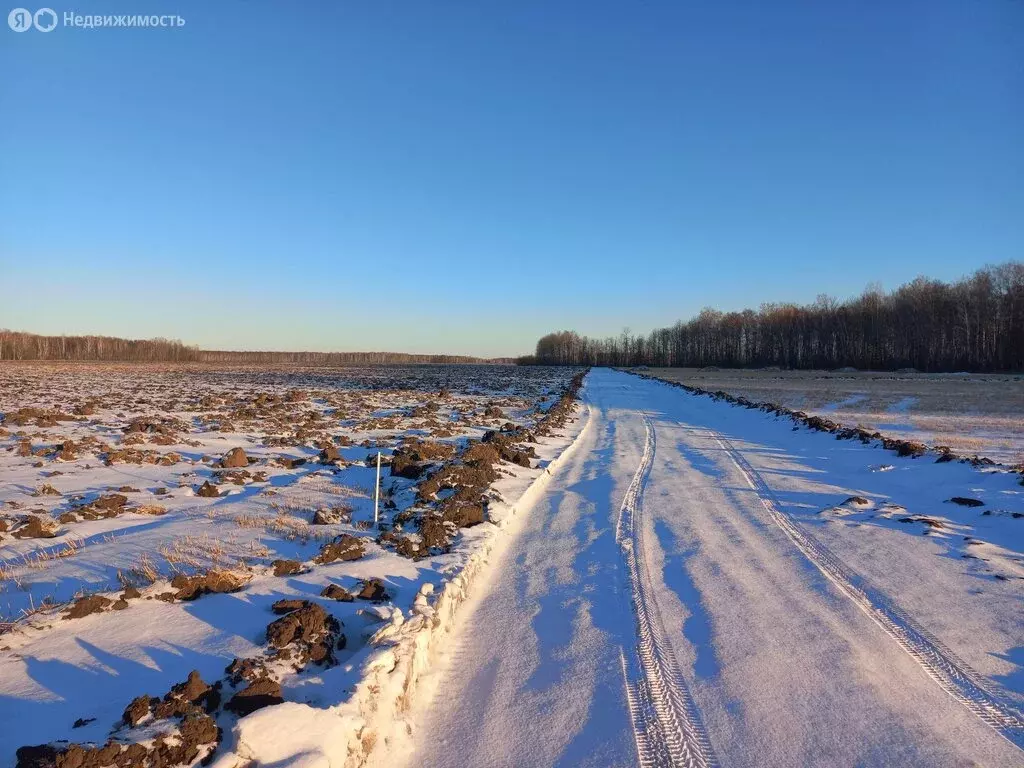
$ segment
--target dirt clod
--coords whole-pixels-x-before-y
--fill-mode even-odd
[[[955,496],[948,500],[949,502],[963,506],[970,507],[980,507],[986,504],[982,501],[974,498]]]
[[[363,557],[365,553],[365,547],[361,538],[347,534],[342,534],[323,546],[319,554],[314,558],[314,562],[322,565],[337,561],[350,561],[357,560]]]
[[[127,497],[121,494],[107,494],[98,498],[90,505],[101,510],[122,510],[128,501]]]
[[[424,547],[431,549],[435,549],[446,551],[450,546],[450,539],[447,526],[445,524],[444,519],[436,515],[428,515],[423,517],[420,523],[420,532]]]
[[[157,699],[146,695],[142,695],[133,700],[125,710],[122,717],[124,724],[133,727],[137,725],[151,714],[152,707],[159,703]]]
[[[286,614],[301,608],[307,603],[300,599],[281,599],[272,604],[272,611],[276,614]]]
[[[249,459],[243,448],[237,447],[232,449],[221,459],[220,466],[224,468],[243,468],[249,466]]]
[[[177,600],[188,601],[193,600],[203,595],[213,593],[230,593],[240,591],[249,580],[241,575],[228,571],[211,570],[208,573],[194,576],[176,575],[170,585],[177,590],[174,596]]]
[[[63,616],[64,619],[73,619],[82,618],[86,616],[104,611],[114,601],[99,595],[90,596],[79,598]]]
[[[352,516],[352,508],[346,505],[334,505],[336,506],[320,508],[316,510],[311,521],[312,525],[328,525],[350,523]]]
[[[213,485],[209,481],[205,481],[201,487],[196,491],[196,495],[205,498],[215,498],[221,495],[219,490]]]
[[[31,514],[26,516],[22,522],[13,530],[12,535],[16,538],[54,538],[60,531],[60,527],[58,523],[50,518]]]
[[[356,596],[360,599],[372,601],[383,601],[391,598],[386,591],[382,582],[379,579],[373,578],[363,582],[360,590]]]
[[[268,673],[264,662],[258,658],[236,658],[225,668],[225,672],[232,683],[238,685],[243,681],[252,682],[267,677]]]
[[[192,670],[184,682],[174,685],[161,702],[154,707],[154,716],[158,719],[164,719],[172,717],[185,717],[199,707],[207,713],[212,713],[219,707],[221,699],[220,690],[220,683],[213,685],[207,684],[202,678],[197,670]]]
[[[293,575],[301,572],[303,566],[298,561],[285,559],[277,559],[272,562],[273,571],[275,576],[281,577],[282,576]]]
[[[346,602],[353,602],[354,598],[351,593],[336,584],[330,584],[321,591],[320,595],[337,601]]]
[[[267,628],[267,639],[270,645],[277,649],[279,658],[289,658],[300,667],[308,662],[330,666],[335,663],[333,650],[341,636],[341,623],[316,603],[299,600],[285,600],[274,605],[275,612],[289,611],[285,615],[271,623]]]
[[[322,449],[319,455],[319,461],[324,464],[331,464],[344,460],[338,448],[332,445],[328,445]]]
[[[327,614],[319,605],[300,600],[289,600],[275,603],[275,613],[286,612],[285,616],[272,622],[268,627],[266,634],[268,642],[276,648],[281,649],[298,639],[309,642],[325,632],[327,627]]]

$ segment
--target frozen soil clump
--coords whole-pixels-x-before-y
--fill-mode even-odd
[[[240,591],[248,581],[248,577],[234,572],[217,570],[212,570],[204,574],[191,576],[180,574],[173,578],[170,585],[177,590],[173,596],[175,600],[190,601],[207,594],[228,593]]]
[[[361,538],[348,534],[342,534],[324,545],[318,555],[314,558],[314,562],[320,565],[324,565],[337,561],[351,561],[361,559],[365,554],[365,546]]]

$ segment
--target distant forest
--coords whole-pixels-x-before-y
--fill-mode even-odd
[[[447,364],[512,362],[511,359],[485,360],[468,356],[432,355],[380,352],[254,352],[208,351],[185,345],[181,341],[163,339],[137,340],[100,336],[47,336],[0,329],[0,360],[105,361],[144,362],[182,362],[240,364],[289,364],[318,366],[372,364]]]
[[[200,360],[200,352],[197,348],[184,345],[180,341],[163,339],[137,340],[100,336],[47,336],[0,329],[0,360],[53,360],[76,361],[132,361],[141,362],[164,361],[191,362]]]
[[[758,311],[722,312],[707,307],[696,317],[642,336],[625,331],[619,336],[593,340],[568,330],[547,335],[538,340],[535,355],[518,359],[519,364],[697,367],[778,367],[798,369],[832,369],[842,367],[881,370],[913,368],[923,372],[980,371],[1024,371],[1024,262],[1012,262],[982,269],[952,284],[920,277],[888,293],[872,287],[856,298],[841,302],[822,294],[812,305],[764,304]]]
[[[348,365],[397,364],[483,364],[499,362],[514,362],[510,359],[489,360],[468,356],[446,355],[433,355],[386,352],[261,352],[199,351],[199,359],[203,362],[232,363],[278,363],[317,366]]]

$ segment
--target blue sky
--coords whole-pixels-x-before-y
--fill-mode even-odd
[[[498,355],[529,352],[539,334],[565,327],[596,335],[663,326],[709,305],[732,310],[768,301],[811,301],[820,291],[845,298],[877,280],[889,289],[920,274],[947,279],[1024,255],[1024,3],[1014,0],[655,2],[451,1],[447,2],[117,1],[53,7],[59,13],[178,13],[186,22],[183,28],[0,31],[0,327],[44,332],[173,337],[212,348],[430,351]]]

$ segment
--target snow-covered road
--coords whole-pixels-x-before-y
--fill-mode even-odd
[[[469,602],[425,688],[434,692],[415,705],[409,766],[709,766],[1024,765],[1022,625],[1020,563],[1023,496],[1014,476],[913,459],[801,429],[785,421],[618,372],[594,369],[582,394],[591,422],[495,565],[491,587]],[[954,494],[982,498],[991,514],[946,503]],[[938,527],[894,517],[892,509],[943,521]],[[864,497],[870,508],[841,506],[853,494]],[[965,554],[972,539],[987,557]]]

